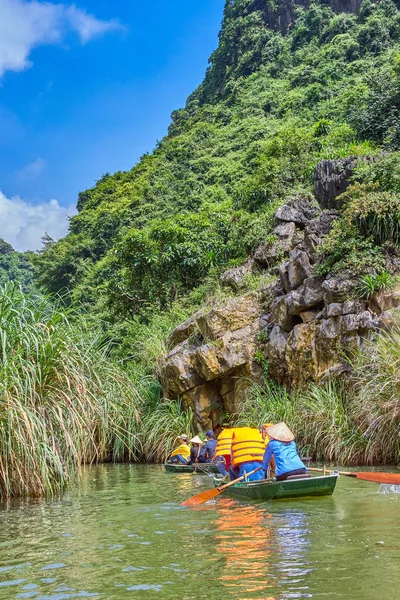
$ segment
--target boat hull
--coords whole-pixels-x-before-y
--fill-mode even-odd
[[[332,495],[334,491],[339,475],[335,473],[329,475],[318,477],[311,477],[308,479],[292,479],[284,481],[268,480],[238,483],[228,488],[225,492],[235,497],[250,500],[262,502],[272,500],[325,496]],[[219,485],[217,477],[214,479],[215,486]]]
[[[170,473],[180,474],[195,473],[201,474],[218,473],[218,469],[214,464],[210,463],[204,463],[188,465],[185,465],[177,463],[165,463],[164,466],[165,470]]]

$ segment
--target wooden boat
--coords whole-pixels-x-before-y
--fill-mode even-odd
[[[263,502],[264,501],[295,498],[325,496],[333,494],[339,474],[334,471],[328,475],[313,477],[303,476],[290,478],[284,481],[278,481],[272,479],[250,482],[240,482],[228,488],[224,494],[229,494],[238,498]],[[221,478],[215,477],[213,482],[217,487],[221,482]]]
[[[218,473],[217,467],[212,463],[199,463],[188,465],[177,463],[165,463],[164,466],[166,471],[170,473],[180,474],[189,473],[209,474],[210,473]]]

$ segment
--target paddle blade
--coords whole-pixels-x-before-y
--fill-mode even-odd
[[[379,472],[357,472],[356,475],[357,479],[369,481],[383,484],[400,485],[400,474],[389,473]]]
[[[216,488],[200,493],[194,496],[181,503],[181,506],[185,506],[187,507],[199,505],[204,503],[212,499],[220,494],[222,490],[221,491]]]

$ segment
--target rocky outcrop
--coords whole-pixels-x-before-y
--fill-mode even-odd
[[[336,199],[344,193],[350,184],[350,179],[353,174],[357,161],[356,157],[349,157],[345,159],[331,160],[322,160],[316,166],[314,172],[314,192],[318,202],[324,208],[340,208],[343,202]]]
[[[167,396],[171,398],[181,396],[194,411],[199,428],[206,429],[215,424],[219,417],[227,412],[234,413],[238,403],[251,379],[260,379],[262,369],[254,359],[257,348],[256,336],[263,324],[262,316],[266,309],[267,289],[232,300],[227,305],[202,313],[196,313],[184,328],[188,338],[180,342],[166,357],[164,372],[164,390]],[[177,334],[174,330],[169,340],[179,339],[183,334],[182,325]],[[193,325],[198,335],[193,336]],[[191,340],[191,336],[196,338],[196,343]]]
[[[253,10],[259,10],[264,12],[266,25],[271,29],[278,31],[284,35],[295,20],[298,6],[308,9],[310,5],[310,0],[280,0],[277,2],[268,2],[265,0],[254,0],[254,5]],[[362,0],[327,0],[326,3],[337,13],[343,12],[356,14],[359,12]]]
[[[164,374],[164,385],[166,396],[181,397],[193,408],[199,430],[214,426],[223,414],[236,412],[251,381],[262,381],[263,373],[260,364],[268,368],[269,375],[289,388],[300,388],[312,381],[318,382],[332,375],[346,371],[349,367],[345,359],[346,355],[361,345],[364,339],[379,328],[390,326],[392,319],[392,311],[400,306],[400,288],[388,293],[381,293],[367,302],[358,298],[356,292],[357,281],[344,275],[324,278],[315,275],[314,266],[318,259],[318,249],[339,213],[331,208],[334,204],[333,195],[345,185],[337,183],[330,189],[329,175],[321,188],[331,192],[321,200],[321,206],[306,197],[291,198],[276,211],[276,225],[269,242],[260,246],[244,266],[227,271],[220,280],[238,291],[244,276],[254,270],[265,270],[276,277],[275,281],[264,288],[234,299],[225,305],[205,312],[198,312],[172,332],[169,341],[173,348],[166,358]]]

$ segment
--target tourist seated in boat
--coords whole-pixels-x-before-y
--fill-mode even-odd
[[[265,443],[258,429],[247,427],[234,428],[232,439],[231,464],[229,471],[230,476],[232,481],[262,466],[265,449]],[[248,481],[254,481],[264,479],[264,471],[261,469],[254,473],[248,476]]]
[[[200,457],[199,462],[204,463],[208,463],[212,462],[213,456],[214,456],[217,443],[217,441],[213,430],[208,430],[206,433],[207,440],[204,445],[202,449]]]
[[[188,444],[188,436],[185,434],[181,434],[178,438],[179,445],[171,454],[168,460],[169,463],[176,463],[187,464],[190,459],[190,448]]]
[[[218,471],[224,476],[228,475],[229,470],[231,463],[231,458],[232,438],[234,429],[227,426],[222,429],[218,435],[217,442],[214,455],[213,456],[213,461],[217,467]]]
[[[301,475],[308,472],[298,453],[296,445],[294,441],[295,437],[285,423],[282,422],[266,428],[266,433],[269,437],[269,441],[264,453],[263,464],[263,470],[266,475],[271,459],[275,458],[275,476],[278,481],[285,480],[290,476]]]
[[[273,425],[272,423],[266,423],[261,426],[259,430],[262,437],[265,443],[265,447],[267,447],[270,440],[270,439],[267,433],[267,429]],[[265,475],[267,479],[268,478],[275,476],[275,462],[274,457],[272,457],[267,471]]]
[[[190,454],[190,459],[191,463],[198,463],[201,461],[199,461],[201,453],[204,443],[200,438],[199,436],[196,436],[190,440],[191,445]]]

